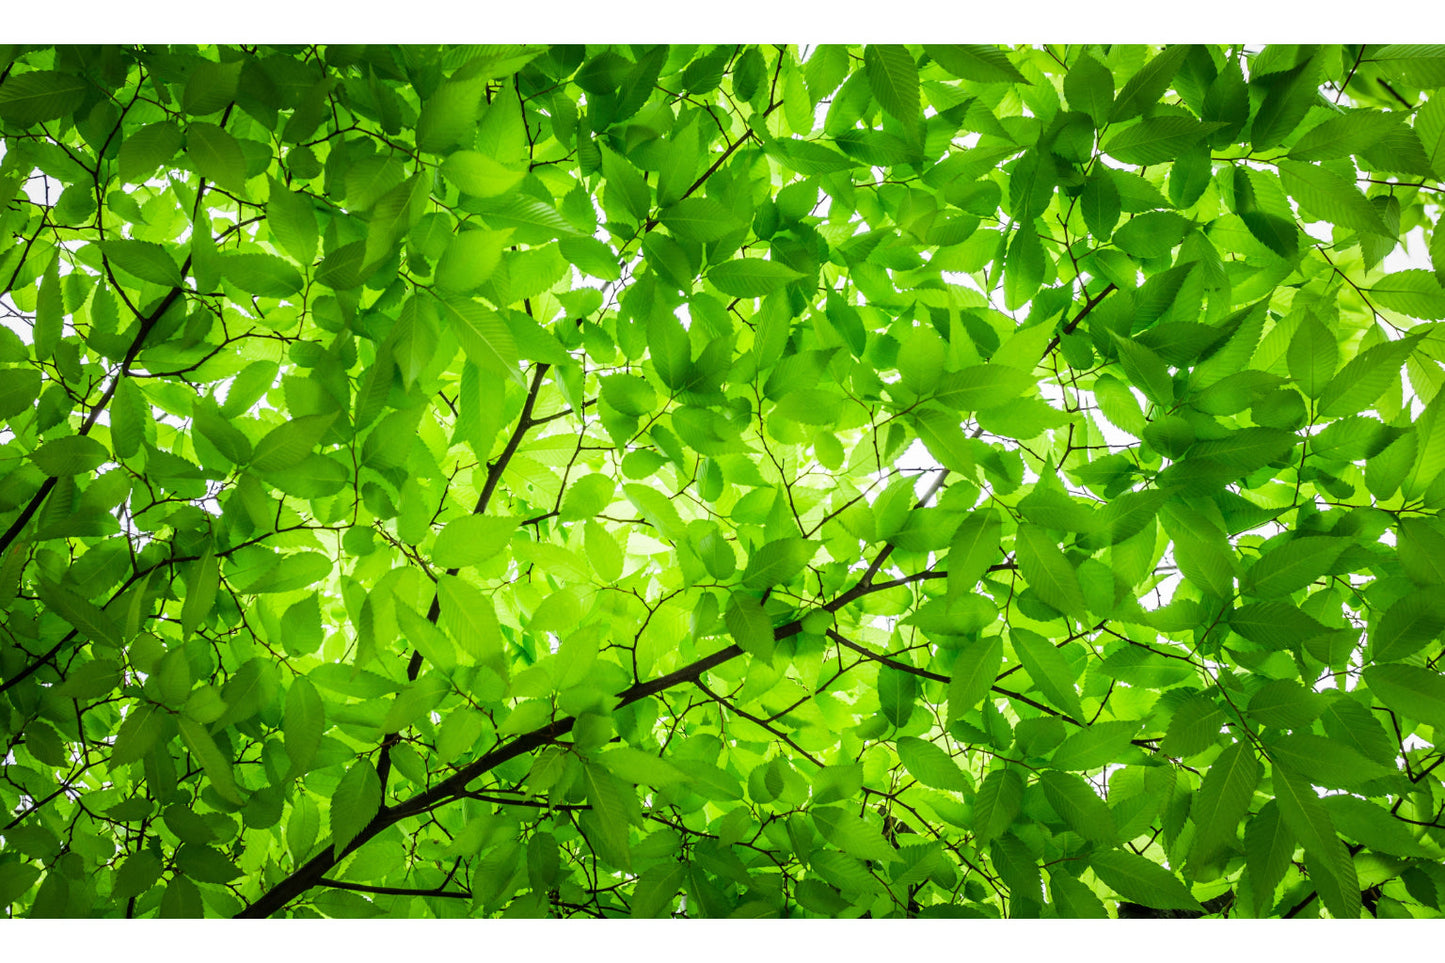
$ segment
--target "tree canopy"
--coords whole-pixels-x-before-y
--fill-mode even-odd
[[[0,903],[11,916],[775,917],[1438,916],[1445,893],[1445,681],[1440,672],[1445,615],[1445,232],[1438,231],[1445,134],[1445,47],[1359,45],[706,45],[0,47]]]

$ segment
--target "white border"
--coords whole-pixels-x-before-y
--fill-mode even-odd
[[[929,960],[1057,960],[1069,963],[1109,963],[1162,956],[1174,963],[1217,963],[1221,959],[1272,959],[1285,951],[1315,961],[1369,959],[1387,945],[1396,954],[1437,944],[1435,929],[1400,921],[924,921],[382,921],[176,921],[172,922],[78,921],[14,921],[3,930],[7,958],[29,960],[52,956],[62,946],[64,958],[96,958],[119,963],[206,960],[210,963],[254,963],[258,959],[324,961],[443,959],[457,963],[583,959],[590,963],[649,963],[656,960],[686,960],[690,963],[803,963],[810,960],[918,963]]]
[[[6,40],[55,43],[148,42],[194,43],[217,39],[276,42],[718,42],[769,41],[846,42],[915,42],[931,38],[976,42],[1239,42],[1245,40],[1308,42],[1445,40],[1445,24],[1436,5],[1417,0],[1386,0],[1363,5],[1342,0],[1316,0],[1308,4],[1275,0],[1216,0],[1204,5],[1141,0],[1025,0],[974,4],[965,0],[738,0],[549,0],[528,4],[434,0],[328,0],[251,0],[237,4],[198,3],[193,0],[62,0],[57,4],[10,2],[4,12]]]

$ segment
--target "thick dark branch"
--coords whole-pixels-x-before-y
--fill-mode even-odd
[[[544,363],[539,363],[534,366],[532,383],[519,418],[518,424],[503,451],[489,468],[483,488],[473,514],[484,514],[504,472],[526,433],[539,422],[533,420],[532,415],[540,390],[543,378],[550,366]]]
[[[341,859],[390,826],[467,794],[470,783],[499,765],[549,744],[571,731],[577,721],[572,717],[564,717],[514,739],[468,764],[443,781],[394,806],[382,808],[366,827],[339,853],[331,844],[237,914],[235,918],[266,918],[284,908],[290,901],[316,885]],[[743,654],[741,647],[733,644],[656,679],[634,684],[616,695],[618,709],[681,684],[695,682],[706,672]],[[857,585],[824,607],[827,611],[837,611],[850,602],[872,593],[927,578],[945,577],[943,573],[926,572],[883,583]],[[802,621],[800,617],[774,629],[775,640],[788,638],[801,633]]]
[[[756,139],[756,135],[749,129],[739,136],[736,141],[730,144],[712,165],[699,177],[692,183],[682,195],[682,199],[688,198],[708,180],[732,155],[744,143],[750,139]],[[659,222],[657,218],[649,217],[644,226],[644,232],[649,232],[655,228]],[[767,117],[781,105],[783,101],[775,101],[762,113],[762,117]]]
[[[323,877],[316,882],[321,885],[333,888],[380,895],[416,896],[459,899],[471,899],[473,895],[467,892],[432,889],[428,890],[398,887],[376,886],[360,884]]]
[[[101,396],[91,408],[87,417],[76,433],[82,436],[87,435],[113,397],[122,378],[129,376],[130,367],[156,324],[183,292],[183,288],[175,287],[170,290],[150,313],[142,319],[137,333],[123,360],[122,365]],[[0,554],[4,553],[23,530],[56,485],[57,478],[48,476],[14,521],[0,538]],[[189,269],[190,259],[189,255],[181,269],[183,274]]]
[[[1116,290],[1116,285],[1111,282],[1097,295],[1087,301],[1085,305],[1074,318],[1064,324],[1059,335],[1053,337],[1044,350],[1043,356],[1047,357],[1059,344],[1062,336],[1072,333],[1078,326],[1106,296]]]
[[[503,451],[489,467],[486,479],[473,513],[477,515],[485,514],[502,475],[505,471],[526,433],[540,422],[533,420],[532,415],[541,388],[544,375],[550,366],[544,363],[534,365],[532,382],[517,424]],[[390,750],[399,738],[399,733],[387,733],[383,739],[377,769],[383,793],[388,785],[391,766]],[[414,649],[408,663],[407,673],[409,681],[415,681],[421,670],[423,658],[419,650]],[[435,625],[440,617],[439,595],[435,593],[425,618]],[[453,568],[447,570],[447,575],[456,576],[460,570]]]
[[[826,634],[833,641],[862,655],[868,659],[902,672],[938,682],[947,683],[951,681],[950,677],[903,663],[886,655],[874,652],[858,643],[852,641],[830,628]]]
[[[951,681],[950,677],[924,669],[912,666],[874,651],[839,634],[834,629],[829,629],[826,634],[837,643],[858,653],[871,660],[908,674],[938,682],[947,683]],[[1060,711],[1029,698],[1021,694],[994,684],[992,690],[1008,698],[1024,703],[1045,713],[1062,719],[1078,727],[1084,727],[1085,724]],[[1148,745],[1142,740],[1134,740],[1135,744]],[[993,566],[997,568],[1010,566]]]

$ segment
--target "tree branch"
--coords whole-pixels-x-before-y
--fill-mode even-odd
[[[393,824],[465,795],[471,782],[501,764],[549,744],[571,731],[577,720],[569,715],[522,735],[467,764],[445,780],[392,807],[383,806],[370,822],[339,852],[330,844],[236,915],[236,918],[266,918],[284,908],[289,902],[317,884],[341,859]],[[744,650],[735,643],[656,679],[634,684],[616,695],[618,709],[681,684],[695,682],[706,672],[741,655]],[[929,578],[946,577],[943,573],[926,572],[889,582],[855,586],[823,608],[833,612],[870,593]],[[774,629],[775,641],[801,633],[801,617]],[[936,492],[941,480],[930,489],[929,496]]]
[[[472,899],[472,894],[468,892],[439,889],[416,889],[410,888],[366,885],[323,877],[317,880],[318,885],[344,890],[381,895],[416,896],[458,899]]]

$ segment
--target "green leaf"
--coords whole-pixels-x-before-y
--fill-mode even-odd
[[[1399,125],[1399,118],[1392,114],[1371,110],[1352,110],[1331,118],[1312,128],[1299,138],[1289,152],[1288,158],[1298,161],[1315,161],[1332,159],[1362,152]]]
[[[1348,540],[1328,537],[1303,537],[1289,540],[1265,553],[1252,565],[1241,582],[1241,588],[1244,593],[1266,598],[1290,594],[1307,586],[1326,574],[1349,544]]]
[[[994,46],[955,44],[925,44],[926,53],[948,72],[961,79],[984,83],[1030,83],[1012,63],[1004,50]]]
[[[632,164],[610,148],[604,146],[601,151],[601,162],[606,185],[606,200],[619,204],[623,211],[636,221],[642,221],[647,218],[652,208],[651,192],[645,180]]]
[[[312,653],[321,646],[323,640],[322,619],[318,595],[313,592],[287,608],[282,617],[282,643],[290,653],[299,655]]]
[[[1108,122],[1114,100],[1115,85],[1113,76],[1109,69],[1086,52],[1081,54],[1069,70],[1064,80],[1064,94],[1070,108],[1086,113],[1093,119],[1096,126],[1101,127]]]
[[[1181,216],[1172,212],[1152,211],[1134,216],[1112,234],[1114,242],[1119,249],[1132,256],[1140,258],[1160,257],[1166,255],[1179,245],[1190,227],[1189,221]]]
[[[1144,345],[1134,340],[1115,336],[1114,342],[1118,350],[1120,361],[1132,384],[1141,390],[1154,403],[1164,406],[1170,405],[1173,399],[1173,384],[1165,362],[1154,352]]]
[[[933,788],[963,792],[972,791],[972,783],[946,751],[935,744],[912,736],[900,736],[896,742],[899,758],[910,774],[922,784]]]
[[[437,286],[444,293],[458,295],[470,293],[489,280],[502,262],[502,256],[512,234],[510,230],[491,231],[479,230],[465,230],[454,235],[438,263],[436,273]],[[446,300],[444,304],[469,303]]]
[[[879,702],[884,716],[891,725],[900,729],[906,725],[911,717],[916,704],[918,688],[916,677],[911,673],[885,664],[878,670],[877,685]]]
[[[187,748],[200,763],[212,786],[222,798],[239,805],[245,803],[245,798],[235,783],[232,760],[218,746],[212,737],[201,724],[191,719],[183,717],[178,722],[181,736]]]
[[[777,417],[801,424],[822,426],[836,424],[843,410],[844,399],[836,393],[819,389],[797,389],[781,397],[773,413]]]
[[[683,198],[692,185],[699,170],[702,153],[698,135],[699,129],[698,124],[690,122],[675,126],[669,138],[669,148],[658,176],[657,186],[658,204],[664,207],[673,205]],[[809,66],[814,64],[810,57]]]
[[[518,522],[513,518],[477,515],[469,515],[447,523],[437,536],[431,554],[433,562],[438,568],[455,569],[479,564],[492,558],[502,551],[516,530]]]
[[[1178,877],[1158,864],[1136,854],[1117,850],[1102,850],[1089,855],[1089,865],[1100,879],[1122,897],[1153,909],[1170,910],[1203,911],[1201,906]]]
[[[688,334],[676,317],[671,315],[655,314],[647,320],[648,350],[659,377],[666,386],[674,390],[681,389],[689,383],[691,371],[691,352]]]
[[[1412,836],[1407,824],[1393,817],[1389,809],[1348,794],[1337,794],[1322,798],[1323,805],[1332,823],[1342,835],[1352,838],[1375,851],[1405,858],[1420,858],[1428,855],[1424,846]]]
[[[1001,669],[1003,652],[1001,636],[994,635],[965,646],[960,652],[954,665],[948,691],[948,723],[951,724],[976,708],[988,695]]]
[[[492,605],[480,591],[459,577],[441,573],[437,581],[437,595],[440,606],[441,624],[461,648],[477,663],[493,663],[503,655],[504,645],[498,621]]]
[[[438,753],[443,760],[454,762],[472,754],[489,726],[487,718],[474,710],[463,708],[452,711],[442,723],[438,730],[437,741]]]
[[[1324,707],[1323,698],[1290,678],[1267,682],[1249,699],[1248,712],[1250,716],[1272,726],[1288,729],[1305,727],[1321,714]]]
[[[976,842],[980,845],[1003,834],[1012,824],[1019,814],[1024,787],[1018,775],[1012,769],[995,769],[988,773],[980,785],[974,801],[974,830]]]
[[[345,851],[347,847],[366,827],[377,814],[382,803],[382,787],[376,770],[369,760],[361,759],[352,764],[337,784],[331,795],[328,820],[333,850],[337,855]]]
[[[1416,344],[1416,337],[1408,336],[1397,340],[1377,344],[1362,351],[1347,363],[1326,387],[1319,399],[1319,415],[1330,418],[1358,413],[1371,405],[1391,383],[1399,384],[1400,368]]]
[[[902,858],[896,850],[888,844],[879,830],[863,819],[839,807],[816,807],[811,810],[811,816],[822,837],[845,853],[857,859],[884,862],[894,862]]]
[[[775,633],[771,622],[758,600],[742,592],[735,592],[731,595],[724,621],[730,634],[741,650],[766,661],[771,660],[774,649]]]
[[[1168,46],[1145,64],[1127,81],[1117,96],[1111,116],[1111,122],[1117,124],[1144,113],[1158,101],[1164,94],[1188,55],[1189,47],[1181,44]]]
[[[1290,374],[1307,397],[1319,398],[1334,374],[1338,360],[1338,345],[1334,335],[1322,324],[1311,315],[1302,321],[1291,340],[1287,355],[1287,361]]]
[[[1083,778],[1074,774],[1056,771],[1045,771],[1039,774],[1039,782],[1050,804],[1073,830],[1091,841],[1106,845],[1115,842],[1118,833],[1113,814],[1103,800]]]
[[[234,100],[244,61],[217,62],[205,60],[195,66],[188,77],[181,98],[181,109],[190,116],[203,116],[219,112]]]
[[[1283,458],[1291,451],[1297,440],[1293,433],[1272,427],[1252,427],[1230,432],[1221,437],[1199,442],[1190,449],[1191,457],[1205,458],[1220,462],[1244,472],[1251,472]]]
[[[84,701],[97,698],[108,693],[113,686],[120,681],[122,675],[119,663],[110,659],[97,659],[79,666],[68,672],[64,683],[56,691],[64,697]]]
[[[1288,768],[1277,763],[1272,767],[1273,781],[1280,814],[1285,825],[1311,858],[1311,877],[1325,906],[1337,919],[1357,919],[1361,908],[1359,885],[1354,865],[1349,853],[1338,837],[1326,810],[1310,784]]]
[[[1113,178],[1103,169],[1092,172],[1086,179],[1078,201],[1088,231],[1101,241],[1109,239],[1122,212],[1122,202],[1118,188]]]
[[[1036,383],[1028,372],[1002,364],[969,365],[959,371],[945,373],[939,380],[933,396],[934,401],[948,409],[962,414],[998,406],[1001,399],[1015,400]]]
[[[1230,627],[1246,639],[1277,649],[1289,647],[1332,630],[1290,603],[1278,601],[1269,601],[1242,605],[1229,614]]]
[[[755,589],[763,589],[771,586],[790,582],[799,575],[819,548],[818,543],[798,537],[786,537],[768,542],[751,553],[742,577],[743,584]]]
[[[1037,233],[1033,230],[1026,228],[1016,231],[1009,246],[1004,266],[1005,296],[1005,307],[1009,310],[1016,310],[1032,299],[1039,289],[1044,275],[1045,265],[1045,255]]]
[[[595,756],[597,763],[606,768],[616,776],[632,784],[644,784],[660,788],[684,781],[687,777],[681,770],[656,755],[626,746],[617,746]]]
[[[990,566],[1002,560],[1003,552],[1000,543],[1002,532],[1002,521],[996,509],[981,509],[971,513],[959,526],[950,545],[947,562],[949,593],[954,596],[971,592]]]
[[[339,412],[301,416],[272,429],[254,446],[251,467],[264,472],[277,471],[291,468],[301,463],[321,441],[336,420]]]
[[[1140,729],[1136,721],[1115,721],[1097,722],[1068,736],[1053,754],[1049,762],[1053,767],[1061,770],[1090,771],[1120,760],[1130,753],[1131,741]]]
[[[222,273],[227,280],[245,292],[271,298],[288,298],[301,290],[303,283],[301,275],[286,261],[278,257],[262,254],[234,254],[223,256],[220,261]]]
[[[1012,833],[1008,833],[996,840],[989,848],[988,853],[1000,880],[1008,887],[1010,901],[1015,904],[1037,903],[1041,900],[1042,882],[1037,859],[1024,841]]]
[[[674,235],[688,240],[704,243],[715,241],[735,231],[739,225],[732,214],[718,201],[703,197],[690,197],[678,201],[666,209],[660,216],[661,221]]]
[[[246,158],[238,141],[222,128],[213,124],[193,121],[186,130],[186,151],[199,174],[206,179],[228,190],[244,193],[246,177]]]
[[[698,554],[709,573],[716,578],[726,580],[736,571],[736,557],[732,545],[723,538],[715,531],[710,531],[700,539],[697,545]]]
[[[1075,674],[1062,652],[1046,639],[1030,631],[1014,628],[1011,634],[1011,641],[1020,661],[1034,683],[1050,702],[1076,720],[1082,720],[1084,715],[1077,691],[1074,686]]]
[[[110,452],[101,443],[87,436],[69,435],[45,443],[30,453],[31,460],[43,473],[51,477],[66,477],[90,472],[111,458]]]
[[[21,127],[27,127],[65,117],[74,112],[84,101],[89,86],[82,77],[51,70],[34,70],[26,72],[10,74],[0,86],[0,119]]]
[[[452,298],[441,301],[443,317],[471,361],[482,369],[519,378],[519,352],[512,332],[500,315],[476,301]]]
[[[1191,117],[1177,116],[1160,116],[1145,119],[1114,134],[1103,146],[1104,152],[1127,164],[1152,165],[1175,159],[1221,125],[1203,123]],[[1123,91],[1116,106],[1116,123],[1119,114],[1126,108]]]
[[[760,297],[781,289],[789,282],[802,278],[802,272],[780,262],[758,258],[746,257],[724,262],[712,268],[706,277],[718,290],[733,297],[744,298]]]
[[[290,761],[290,772],[295,776],[307,772],[319,749],[325,724],[325,712],[321,697],[312,683],[303,676],[292,682],[287,692],[282,725],[286,755]]]
[[[1101,375],[1095,382],[1093,390],[1100,409],[1109,422],[1121,429],[1137,436],[1141,436],[1147,423],[1142,409],[1138,400],[1123,382],[1109,375]]]
[[[219,564],[214,553],[214,544],[208,544],[202,556],[191,569],[181,613],[182,637],[189,639],[196,629],[212,612],[219,587]]]
[[[623,868],[631,867],[628,810],[628,791],[610,771],[597,764],[584,764],[584,784],[587,798],[593,809],[599,831],[597,843],[601,855],[610,862]]]
[[[1416,585],[1430,587],[1445,584],[1445,536],[1424,519],[1407,517],[1400,521],[1398,542],[1400,562],[1406,573]]]
[[[1098,897],[1089,886],[1063,872],[1050,875],[1050,885],[1051,897],[1058,909],[1060,918],[1077,919],[1107,919],[1108,915]]]
[[[1445,729],[1445,679],[1436,672],[1416,666],[1399,664],[1369,666],[1364,672],[1364,680],[1371,693],[1387,707],[1403,717],[1430,725],[1438,730]]]
[[[1202,693],[1197,693],[1179,706],[1174,713],[1161,746],[1162,751],[1172,756],[1186,757],[1198,754],[1217,743],[1226,716],[1211,697]]]
[[[1211,765],[1191,806],[1190,813],[1196,828],[1193,843],[1189,852],[1189,861],[1195,865],[1209,862],[1218,850],[1234,843],[1239,823],[1249,811],[1261,770],[1252,750],[1246,743],[1236,741],[1223,751]]]
[[[450,675],[457,667],[457,657],[452,641],[431,622],[406,603],[398,601],[396,608],[398,628],[428,663],[445,675]],[[399,722],[387,727],[396,730],[410,724],[410,720],[406,723]],[[423,700],[427,697],[424,693],[418,697]]]
[[[525,176],[525,172],[512,170],[486,154],[473,150],[460,150],[449,154],[440,166],[441,174],[463,192],[476,197],[486,198],[503,194],[515,187]]]
[[[10,419],[30,409],[40,394],[41,384],[41,376],[39,370],[6,368],[0,370],[0,419]],[[112,431],[113,440],[115,430],[113,426]]]
[[[607,281],[615,281],[621,278],[621,268],[616,254],[611,247],[595,238],[587,237],[570,237],[562,239],[559,243],[559,250],[564,258],[585,274]]]
[[[122,181],[128,183],[141,183],[156,175],[163,164],[172,159],[184,144],[184,137],[174,121],[165,120],[144,126],[126,136],[120,147],[117,157],[117,171]]]
[[[164,733],[167,716],[157,707],[146,704],[135,707],[120,725],[112,748],[109,765],[112,770],[135,762],[149,752]]]
[[[1371,301],[1390,309],[1423,320],[1436,320],[1445,319],[1445,290],[1434,273],[1419,269],[1410,269],[1389,274],[1369,287],[1369,296]]]
[[[472,76],[464,78],[455,78],[442,84],[424,100],[416,125],[416,144],[420,150],[436,154],[446,152],[448,148],[467,141],[475,129],[486,78],[482,76]]]
[[[900,44],[868,44],[864,49],[864,70],[871,90],[879,105],[907,128],[916,122],[919,110],[919,76],[917,66],[907,48]]]
[[[652,525],[666,538],[677,540],[685,537],[684,527],[680,516],[670,499],[654,488],[639,484],[627,484],[623,486],[624,493],[648,522]],[[790,550],[785,548],[779,551],[785,553]]]
[[[1320,166],[1282,159],[1278,164],[1281,182],[1286,192],[1308,212],[1347,229],[1393,237],[1392,232],[1386,226],[1375,209],[1354,184]]]
[[[1251,85],[1263,89],[1264,93],[1250,129],[1250,141],[1254,149],[1259,150],[1278,146],[1293,132],[1311,106],[1319,101],[1318,82],[1318,59],[1313,56],[1308,56],[1294,67],[1260,76],[1251,71]]]
[[[318,234],[315,209],[311,201],[305,197],[289,190],[276,180],[272,179],[266,209],[266,224],[289,255],[302,265],[309,265],[315,259]]]
[[[1019,568],[1029,584],[1045,602],[1067,615],[1082,616],[1087,608],[1080,586],[1077,573],[1051,536],[1043,528],[1030,524],[1019,526],[1016,551]]]
[[[1267,752],[1273,760],[1310,779],[1312,783],[1331,788],[1345,788],[1376,796],[1371,784],[1393,775],[1394,769],[1368,758],[1349,746],[1308,732],[1295,732],[1282,735],[1272,735],[1265,741]]]
[[[1445,612],[1438,599],[1432,596],[1412,593],[1403,597],[1390,606],[1377,621],[1372,619],[1370,635],[1370,657],[1377,662],[1388,662],[1402,660],[1445,633]]]
[[[136,240],[108,239],[102,246],[104,256],[116,267],[142,280],[170,287],[179,287],[182,283],[182,275],[174,260],[164,247],[153,242]]]
[[[1279,805],[1271,798],[1249,822],[1244,837],[1247,868],[1255,901],[1255,912],[1262,917],[1273,903],[1273,893],[1291,864],[1296,846],[1296,841],[1281,816]]]

